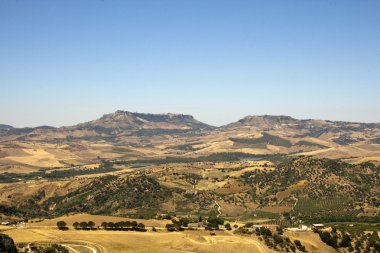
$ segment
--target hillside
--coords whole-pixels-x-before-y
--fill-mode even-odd
[[[102,159],[132,160],[137,159],[155,159],[165,157],[195,157],[224,152],[238,152],[261,155],[280,154],[304,155],[336,159],[343,158],[351,162],[380,161],[380,124],[373,123],[338,122],[322,120],[300,120],[287,116],[248,116],[234,123],[219,127],[214,127],[201,122],[189,115],[175,114],[153,114],[135,113],[124,111],[118,111],[105,115],[95,120],[67,127],[56,128],[47,126],[32,128],[12,128],[6,127],[0,128],[0,170],[6,170],[10,166],[17,171],[32,171],[40,166],[47,167],[63,167],[69,165],[98,163]]]
[[[293,206],[292,211],[294,215],[303,220],[310,221],[329,221],[344,220],[349,221],[364,216],[379,216],[380,199],[378,198],[380,191],[380,168],[371,163],[365,163],[354,165],[343,162],[339,160],[319,159],[307,157],[302,157],[290,161],[279,164],[275,170],[269,171],[256,171],[244,173],[241,177],[244,182],[254,187],[254,196],[261,206],[271,206],[274,210],[276,206]]]
[[[221,131],[230,136],[229,140],[232,141],[232,148],[241,149],[238,151],[253,153],[295,153],[303,155],[310,155],[319,157],[334,158],[347,158],[368,157],[369,160],[379,160],[380,148],[378,145],[378,141],[380,134],[380,123],[360,123],[309,119],[307,120],[300,120],[287,116],[265,116],[248,116],[236,122],[221,127]]]
[[[206,215],[217,210],[217,200],[223,216],[244,219],[260,218],[282,219],[285,224],[295,223],[299,220],[310,222],[378,220],[380,216],[380,167],[368,162],[354,165],[338,160],[299,157],[275,164],[268,160],[256,161],[203,162],[187,161],[174,163],[150,164],[143,166],[112,164],[118,170],[109,170],[93,171],[93,176],[72,170],[46,177],[42,174],[35,174],[22,179],[32,183],[33,187],[18,180],[8,185],[3,185],[0,189],[0,200],[2,212],[8,215],[27,216],[55,216],[67,213],[87,212],[94,214],[153,217],[161,213],[171,212],[190,215],[202,214]],[[22,178],[22,175],[8,175],[12,178]]]

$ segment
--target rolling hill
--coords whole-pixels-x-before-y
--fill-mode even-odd
[[[13,128],[3,124],[0,130],[0,169],[5,166],[27,166],[29,170],[38,165],[50,167],[99,162],[100,159],[113,159],[126,160],[148,158],[171,157],[194,157],[221,152],[239,152],[262,155],[275,154],[295,154],[310,155],[318,157],[356,159],[357,161],[380,160],[380,123],[361,123],[320,120],[300,120],[287,116],[248,116],[236,122],[219,127],[214,127],[196,120],[193,116],[178,114],[154,114],[136,113],[125,111],[117,111],[106,115],[95,120],[71,126],[56,128],[48,126],[44,126],[33,128]]]

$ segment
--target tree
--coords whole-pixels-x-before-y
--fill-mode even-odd
[[[79,223],[78,222],[74,222],[73,225],[74,228],[77,229],[79,228]]]
[[[80,223],[79,226],[83,229],[87,229],[88,227],[88,223],[84,221]]]
[[[272,234],[272,233],[269,229],[264,227],[260,227],[260,231],[259,229],[261,235],[271,236]]]
[[[278,234],[274,234],[273,238],[275,243],[278,244],[282,243],[284,241],[282,237],[283,236],[281,236]]]
[[[226,230],[231,230],[232,228],[231,229],[231,224],[230,223],[226,223],[225,226]]]
[[[302,245],[297,248],[302,252],[306,252],[306,249],[304,245]]]
[[[189,218],[180,218],[179,222],[181,223],[179,224],[185,227],[187,227],[190,222]]]
[[[224,224],[224,220],[220,218],[215,216],[212,216],[207,219],[208,224],[207,222],[207,227],[210,229],[219,229],[219,225],[223,225]]]
[[[299,240],[295,240],[294,242],[299,251],[304,252],[306,251],[305,246],[303,246]]]
[[[170,232],[172,232],[176,230],[175,227],[175,225],[173,224],[166,224],[166,229]]]
[[[57,224],[58,229],[62,230],[66,230],[67,229],[66,224],[67,226],[66,222],[62,221],[58,221]]]
[[[347,247],[351,246],[351,239],[349,235],[345,233],[343,236],[342,241],[341,241],[339,246],[342,247]]]
[[[115,223],[111,222],[108,222],[107,224],[107,228],[111,228],[111,229],[115,227]]]
[[[90,227],[92,230],[95,226],[95,223],[93,221],[89,221],[87,224],[89,228]]]
[[[337,238],[333,237],[329,232],[325,231],[321,232],[320,230],[319,234],[322,241],[328,245],[334,248],[337,248]]]
[[[137,226],[138,230],[145,230],[145,225],[142,223],[138,223]]]

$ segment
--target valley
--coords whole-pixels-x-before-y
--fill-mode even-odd
[[[299,120],[286,116],[249,116],[237,122],[219,127],[209,126],[187,115],[163,114],[146,114],[117,111],[92,121],[68,127],[55,128],[51,127],[23,128],[19,129],[3,124],[0,129],[0,213],[3,224],[0,230],[14,239],[17,245],[32,243],[42,245],[61,244],[71,252],[227,252],[234,252],[237,246],[240,252],[267,252],[282,251],[334,252],[334,248],[341,252],[347,252],[347,245],[339,246],[347,228],[345,224],[362,227],[360,233],[377,233],[380,215],[380,124],[337,122],[318,120]],[[100,226],[104,222],[116,222],[124,219],[132,219],[144,224],[146,232],[136,231],[119,231]],[[337,243],[332,246],[321,241],[322,233],[338,227]],[[73,227],[73,223],[93,220],[98,228],[78,229]],[[68,230],[57,229],[57,221],[65,221]],[[313,231],[312,224],[326,224],[321,231]],[[273,229],[268,235],[254,229],[261,227]],[[188,225],[202,221],[199,229],[190,230]],[[301,226],[307,226],[309,230],[295,231]],[[377,248],[376,239],[370,250]],[[353,240],[355,233],[349,233]]]

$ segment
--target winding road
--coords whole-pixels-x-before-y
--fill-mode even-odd
[[[219,214],[217,215],[218,219],[221,214],[222,214],[220,210],[221,210],[221,206],[218,204],[216,200],[214,201],[218,208],[217,209]]]
[[[70,250],[74,253],[81,253],[81,252],[73,248],[72,245],[66,244],[60,244]],[[81,245],[76,245],[79,246],[84,247],[89,249],[89,251],[90,249],[92,253],[99,253],[97,249],[89,246]]]

